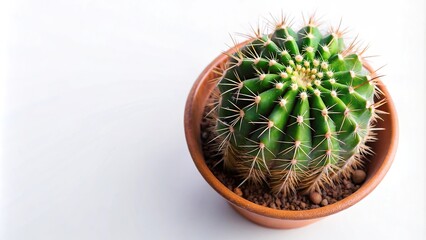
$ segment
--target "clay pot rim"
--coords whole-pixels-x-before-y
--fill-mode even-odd
[[[188,96],[185,108],[184,121],[185,135],[192,158],[197,168],[203,177],[208,183],[212,187],[223,197],[231,203],[242,208],[254,213],[273,218],[293,220],[302,220],[315,219],[325,217],[341,211],[353,205],[361,200],[374,190],[384,177],[392,164],[396,152],[398,141],[398,121],[395,107],[388,91],[384,85],[380,84],[379,88],[385,93],[393,127],[392,132],[392,138],[394,139],[391,143],[382,164],[374,175],[360,187],[357,191],[345,198],[335,203],[315,209],[303,210],[278,210],[256,204],[237,195],[222,184],[210,170],[205,162],[202,152],[200,140],[193,137],[195,131],[190,127],[194,124],[191,115],[193,108],[194,97],[199,90],[202,84],[207,84],[206,79],[216,66],[228,59],[228,54],[234,53],[236,49],[244,44],[244,42],[236,47],[230,49],[226,52],[220,55],[207,66],[195,82]],[[368,71],[373,72],[371,66],[366,63],[363,65]]]

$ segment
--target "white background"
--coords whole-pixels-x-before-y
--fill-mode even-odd
[[[294,1],[87,1],[29,1],[18,0],[2,3],[0,40],[1,112],[0,219],[0,240],[64,239],[425,239],[425,97],[425,5],[424,1]],[[305,228],[287,231],[266,229],[250,223],[235,213],[208,185],[197,171],[188,152],[183,132],[183,114],[186,97],[194,81],[206,65],[231,43],[228,33],[246,32],[270,13],[278,16],[282,10],[295,17],[296,26],[300,26],[302,12],[308,14],[315,11],[326,22],[337,24],[342,16],[344,27],[350,27],[350,38],[357,35],[370,44],[369,55],[381,55],[370,60],[376,68],[388,64],[381,71],[398,109],[400,124],[400,143],[395,161],[387,176],[374,192],[355,206]]]

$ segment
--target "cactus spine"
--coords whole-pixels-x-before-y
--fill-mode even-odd
[[[323,36],[312,16],[303,27],[296,33],[284,18],[275,24],[273,34],[261,34],[258,30],[254,37],[244,46],[231,55],[226,67],[218,81],[219,98],[215,120],[215,142],[218,150],[223,153],[224,166],[238,174],[242,180],[241,184],[246,182],[255,183],[267,182],[275,193],[291,194],[300,191],[308,192],[321,190],[325,185],[330,185],[348,176],[363,164],[363,155],[372,153],[366,142],[374,140],[374,124],[378,112],[377,108],[383,101],[374,102],[374,96],[379,94],[375,79],[370,77],[370,72],[364,68],[361,56],[365,50],[357,51],[355,42],[346,47],[340,29],[333,29]]]

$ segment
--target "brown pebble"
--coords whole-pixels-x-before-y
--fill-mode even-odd
[[[202,128],[204,128],[208,127],[209,123],[210,122],[205,119],[203,119],[201,123]]]
[[[280,199],[278,198],[276,198],[275,203],[278,207],[281,207],[282,203]]]
[[[274,204],[273,202],[269,204],[270,209],[271,208],[276,209],[276,207],[275,202]]]
[[[248,189],[244,189],[244,194],[245,196],[249,196],[250,194],[249,195],[249,190]]]
[[[317,192],[311,192],[309,196],[311,201],[312,202],[316,205],[320,204],[322,200],[322,196]]]
[[[301,202],[300,205],[301,208],[304,209],[306,208],[306,203],[305,202]]]
[[[328,200],[327,199],[323,199],[321,202],[322,207],[323,206],[327,206],[328,204]]]
[[[282,196],[281,198],[281,202],[284,206],[284,204],[286,201],[287,200],[285,196]]]
[[[243,192],[242,191],[239,187],[235,187],[237,188],[234,188],[234,193],[241,197],[243,196]]]
[[[366,177],[366,172],[362,170],[356,170],[352,175],[352,180],[355,184],[359,184],[363,182],[364,182],[364,181]]]
[[[204,133],[203,131],[201,135],[203,139],[207,139],[209,135],[207,131],[206,133],[204,130]]]

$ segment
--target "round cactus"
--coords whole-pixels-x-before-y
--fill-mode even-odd
[[[346,47],[342,37],[343,33],[337,27],[323,36],[312,16],[302,29],[296,32],[287,22],[285,18],[275,24],[273,33],[263,35],[259,31],[242,47],[232,54],[218,82],[219,97],[215,127],[217,150],[223,153],[224,166],[238,174],[242,179],[241,184],[246,182],[257,183],[266,182],[275,193],[291,194],[298,191],[311,192],[340,181],[362,165],[364,155],[372,151],[365,143],[374,139],[374,122],[377,116],[377,108],[383,101],[373,102],[379,93],[375,79],[370,77],[371,72],[364,68],[362,56],[365,50],[357,51],[355,41]]]

